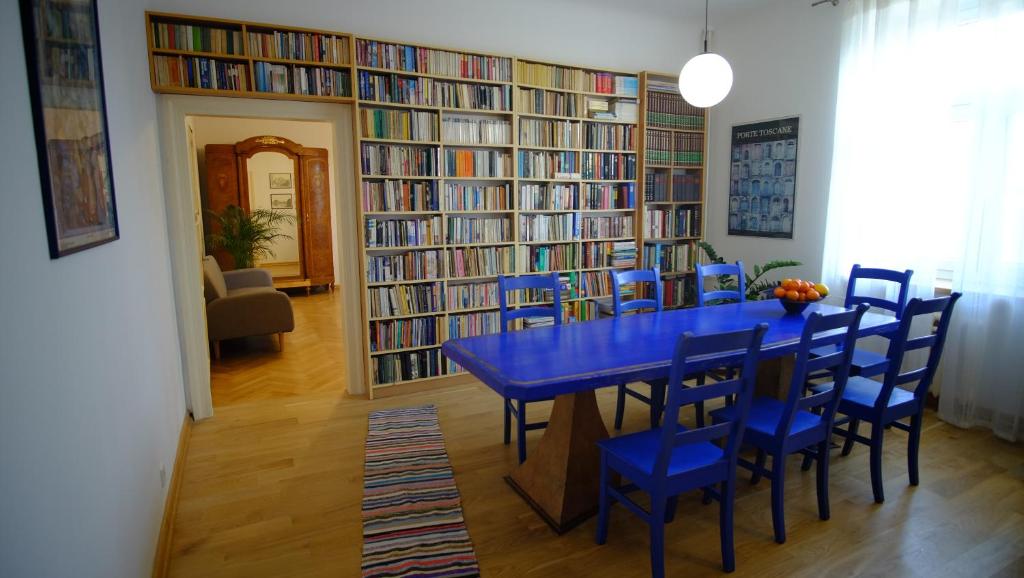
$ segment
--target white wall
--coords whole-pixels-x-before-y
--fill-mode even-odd
[[[812,8],[807,0],[766,0],[754,7],[734,9],[714,20],[713,50],[721,53],[731,63],[734,73],[734,85],[728,97],[711,111],[710,163],[706,233],[709,242],[728,260],[742,259],[748,269],[772,259],[795,259],[805,264],[802,268],[783,270],[780,276],[797,276],[808,279],[820,280],[833,141],[841,10],[827,5]],[[732,125],[789,116],[800,116],[794,231],[793,240],[732,236],[727,235],[730,139]]]
[[[4,154],[0,156],[3,204],[0,219],[0,322],[0,577],[135,577],[149,575],[165,496],[158,473],[162,464],[170,475],[185,408],[169,263],[154,98],[148,89],[143,7],[129,0],[106,0],[99,2],[110,136],[121,240],[54,261],[48,254],[17,2],[0,2],[0,65],[5,81],[0,84],[0,126],[4,127]]]

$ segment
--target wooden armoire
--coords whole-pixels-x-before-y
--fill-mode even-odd
[[[327,149],[304,147],[285,138],[274,136],[256,136],[234,144],[209,144],[205,148],[206,187],[204,208],[218,213],[230,205],[236,205],[250,211],[248,173],[246,166],[248,159],[259,152],[279,152],[295,161],[294,184],[298,216],[297,223],[300,258],[300,275],[295,278],[275,278],[275,286],[280,288],[297,287],[327,286],[334,286],[334,276],[328,159]],[[213,253],[223,270],[235,269],[230,256],[220,250]],[[207,216],[206,225],[208,232],[211,224]]]

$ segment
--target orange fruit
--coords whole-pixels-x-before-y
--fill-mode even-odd
[[[798,283],[798,290],[804,292],[808,290],[811,286],[807,281],[800,280]]]
[[[794,290],[790,290],[786,292],[785,297],[787,300],[794,301],[799,301],[800,295],[801,294]]]
[[[821,295],[814,288],[810,288],[805,294],[808,301],[817,301],[821,299]]]
[[[775,297],[780,298],[785,297],[786,293],[787,293],[786,289],[780,286],[774,289],[774,293]]]
[[[794,279],[788,278],[784,278],[780,283],[780,285],[788,290],[788,286],[793,280]]]
[[[824,284],[820,282],[816,284],[815,283],[814,288],[819,294],[822,298],[828,296],[829,292],[828,287]]]

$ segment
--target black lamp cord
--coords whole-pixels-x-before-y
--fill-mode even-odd
[[[708,6],[709,0],[706,0],[705,20],[704,39],[704,53],[708,53]]]

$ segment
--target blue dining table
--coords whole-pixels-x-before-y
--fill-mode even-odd
[[[834,313],[843,308],[815,302],[800,314],[787,314],[777,299],[648,313],[497,334],[448,340],[442,345],[441,352],[506,399],[531,401],[555,398],[551,417],[537,448],[505,479],[557,533],[565,532],[595,513],[598,501],[600,456],[596,442],[609,437],[594,396],[597,388],[668,377],[676,341],[684,331],[700,335],[750,328],[761,322],[769,325],[760,354],[762,361],[790,355],[796,351],[807,316],[813,312]],[[892,317],[867,312],[858,330],[861,337],[893,332],[899,322]],[[722,360],[708,357],[693,370],[716,367]]]

